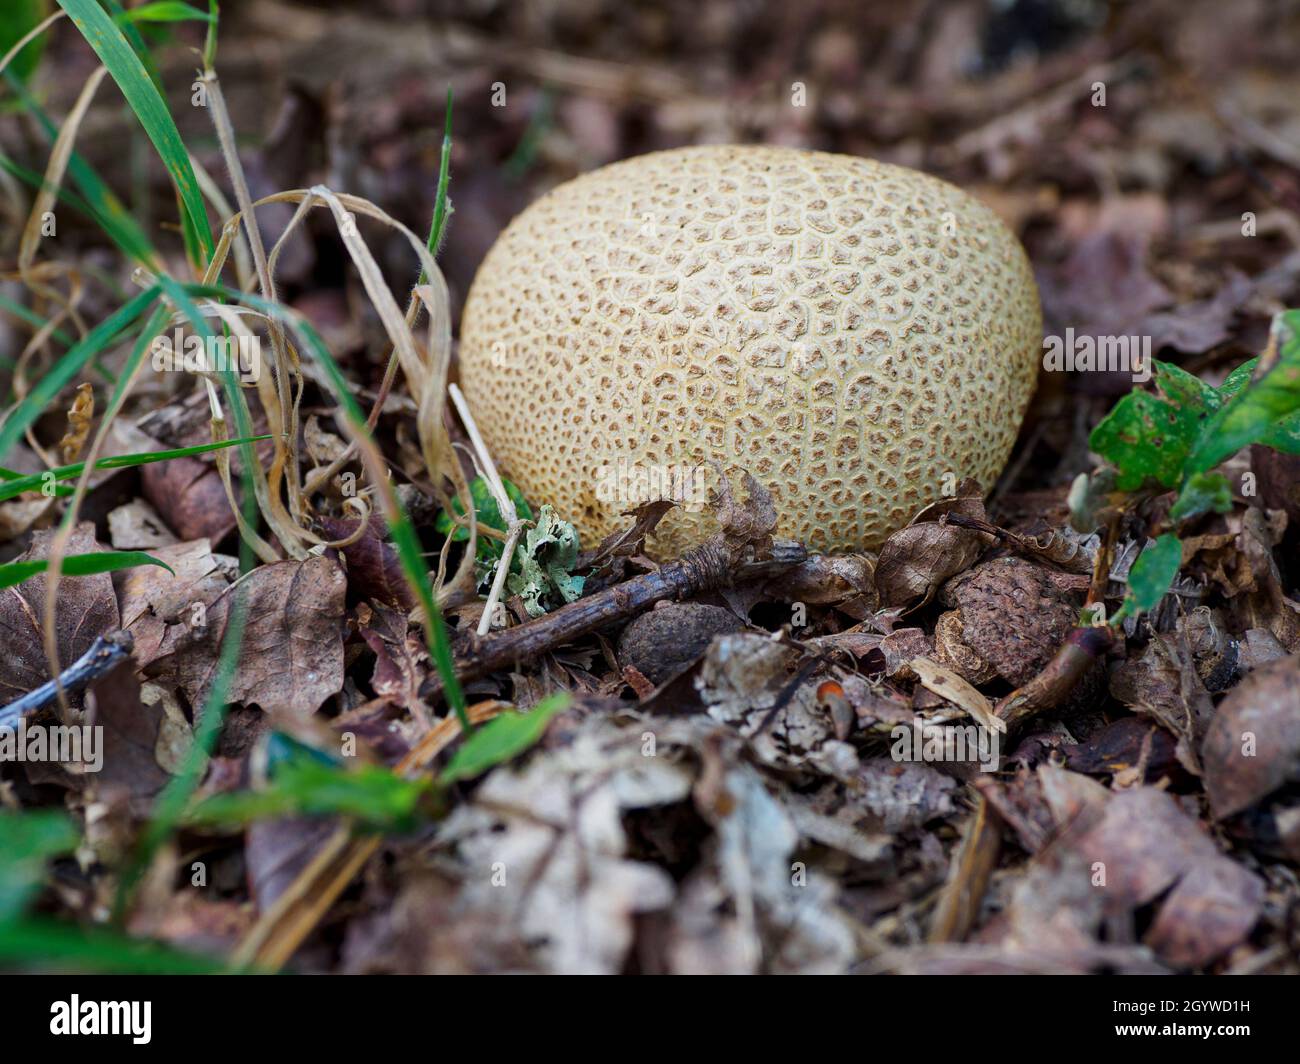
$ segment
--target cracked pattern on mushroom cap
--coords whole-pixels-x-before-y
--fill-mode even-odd
[[[1024,251],[991,210],[950,184],[914,171],[859,158],[785,148],[728,146],[668,150],[613,164],[559,186],[519,215],[498,239],[478,272],[466,305],[460,347],[461,379],[473,413],[499,465],[534,505],[549,501],[592,544],[627,520],[618,516],[647,495],[692,488],[691,466],[714,457],[729,470],[746,468],[772,491],[781,517],[777,532],[820,550],[873,548],[950,484],[972,475],[987,491],[1006,462],[1034,384],[1042,340],[1038,296]],[[654,554],[668,556],[708,534],[708,516],[676,508],[650,543]]]

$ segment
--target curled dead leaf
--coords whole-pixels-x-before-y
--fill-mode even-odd
[[[1293,656],[1270,663],[1248,674],[1223,700],[1209,724],[1201,751],[1206,789],[1215,818],[1221,820],[1250,808],[1287,783],[1300,777],[1300,657]]]

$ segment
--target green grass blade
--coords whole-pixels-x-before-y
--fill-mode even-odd
[[[138,118],[162,160],[176,187],[183,209],[197,236],[205,258],[211,258],[216,249],[202,196],[185,147],[165,102],[141,60],[124,35],[122,29],[95,0],[59,0],[60,4],[107,68]]]
[[[0,59],[45,17],[42,0],[6,0],[4,20],[0,20]],[[23,49],[12,61],[9,68],[18,79],[25,82],[36,69],[49,36],[48,30],[27,43]]]
[[[436,257],[442,242],[447,219],[448,193],[450,174],[450,161],[452,142],[452,122],[453,92],[448,86],[444,130],[441,152],[438,184],[436,189],[434,210],[427,242],[428,251]],[[422,269],[419,283],[423,284],[427,280]]]
[[[111,213],[105,214],[93,203],[65,187],[54,190],[59,201],[72,207],[94,222],[127,256],[153,269],[155,265],[155,252],[138,229],[132,230],[133,224],[119,224]],[[40,189],[48,186],[42,176],[22,167],[0,153],[0,167],[31,187]],[[69,170],[75,169],[70,161]]]
[[[71,819],[63,811],[47,810],[34,810],[27,812],[0,811],[0,853],[4,853],[4,860],[0,862],[0,925],[21,915],[29,903],[39,891],[46,874],[45,863],[48,858],[72,852],[80,842],[80,833]]]
[[[213,795],[188,810],[184,821],[191,826],[236,827],[271,818],[290,816],[324,817],[343,816],[376,830],[399,829],[413,821],[420,799],[433,787],[430,778],[409,780],[380,765],[363,765],[354,768],[322,763],[312,758],[299,758],[283,766],[263,789]]]
[[[221,961],[179,951],[151,941],[131,938],[107,929],[74,925],[40,917],[27,918],[0,926],[0,958],[8,969],[28,969],[44,972],[98,972],[112,974],[218,974],[228,970]]]
[[[65,557],[61,565],[61,572],[66,576],[78,576],[91,575],[148,565],[155,565],[166,569],[174,575],[174,571],[162,561],[140,551],[123,551],[119,552],[95,552]],[[47,559],[0,564],[0,589],[16,585],[46,570],[49,564]]]
[[[10,314],[32,326],[34,330],[38,331],[46,326],[47,321],[25,306],[0,294],[0,310]],[[72,345],[74,341],[68,333],[61,329],[56,328],[49,334],[66,348]],[[0,365],[10,369],[14,364],[12,360],[0,355]]]
[[[126,17],[127,11],[118,0],[102,0],[103,5],[109,14],[121,25],[122,33],[140,60],[160,94],[164,91],[161,76],[146,43],[137,26]]]
[[[157,272],[157,254],[147,236],[119,199],[115,196],[89,163],[78,153],[73,150],[68,163],[68,174],[85,199],[81,200],[66,189],[60,188],[59,197],[91,216],[126,254]],[[52,144],[58,135],[58,128],[23,85],[6,72],[9,83],[18,95],[23,107],[36,119],[48,141]],[[43,175],[29,173],[0,156],[0,164],[26,182],[40,188],[44,185]]]
[[[114,908],[114,918],[120,920],[127,911],[136,886],[159,850],[176,829],[199,783],[223,727],[229,709],[226,699],[241,654],[247,617],[246,585],[238,582],[230,593],[232,598],[213,680],[195,726],[193,740],[178,773],[159,795],[150,822],[141,837],[134,855],[120,877]],[[255,527],[258,519],[252,465],[256,458],[250,442],[240,447],[244,458],[241,480],[243,516],[248,527]],[[210,329],[190,297],[194,289],[184,289],[168,278],[163,283],[169,294],[194,323],[196,332],[210,337]],[[246,539],[240,539],[241,572],[248,572],[253,566],[253,551]],[[228,391],[238,387],[233,370],[227,368],[222,377]],[[237,424],[248,422],[246,411],[240,418],[243,404],[235,404]],[[239,434],[246,439],[252,436],[251,430]]]
[[[171,23],[187,21],[209,21],[213,16],[179,0],[156,0],[138,7],[126,10],[114,18],[118,23],[125,22]]]
[[[97,470],[128,468],[195,455],[270,439],[269,434],[246,438],[234,439],[177,449],[113,456],[98,460],[93,467]],[[0,478],[8,481],[0,486],[0,502],[27,491],[41,490],[52,480],[66,480],[80,476],[85,467],[85,463],[75,463],[35,474],[25,475],[18,474],[11,478],[5,474],[13,471],[0,470]]]
[[[22,402],[16,406],[0,428],[0,456],[6,455],[21,438],[29,425],[44,413],[53,399],[113,337],[139,317],[158,298],[159,286],[153,286],[138,295],[103,321],[61,357],[47,372]]]

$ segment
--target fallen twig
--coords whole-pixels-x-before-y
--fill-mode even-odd
[[[96,638],[91,647],[76,661],[61,672],[57,680],[51,680],[27,693],[0,709],[0,727],[15,727],[24,716],[41,709],[56,701],[60,686],[66,694],[78,690],[108,673],[131,654],[133,647],[133,637],[130,632],[119,630]]]
[[[1088,548],[1082,539],[1072,539],[1069,535],[1053,529],[1041,536],[1023,536],[986,521],[956,512],[948,512],[939,517],[939,524],[949,524],[994,536],[1009,546],[1019,554],[1049,562],[1073,573],[1088,573],[1092,571],[1096,552]]]
[[[687,597],[735,583],[772,576],[806,560],[808,551],[800,544],[789,541],[775,541],[769,559],[736,562],[730,548],[719,537],[656,570],[617,584],[516,627],[474,639],[455,663],[461,681],[479,678],[492,672],[524,662],[607,625],[626,620],[662,600]],[[440,690],[440,679],[433,675],[421,690],[421,697],[434,698]]]
[[[1061,705],[1084,676],[1108,650],[1114,638],[1113,630],[1107,625],[1073,627],[1064,643],[1044,669],[1027,683],[1004,698],[994,711],[1012,730],[1039,713]]]

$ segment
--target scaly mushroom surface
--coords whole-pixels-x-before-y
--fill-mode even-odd
[[[473,414],[503,471],[534,504],[550,502],[592,545],[643,497],[676,494],[688,505],[672,512],[650,545],[663,558],[709,532],[704,495],[709,459],[748,470],[773,492],[781,519],[777,532],[821,551],[870,549],[967,475],[989,489],[1007,460],[1035,382],[1042,345],[1038,294],[1022,246],[990,209],[953,185],[912,170],[860,158],[777,147],[707,146],[659,152],[616,163],[560,185],[517,216],[488,253],[469,293],[461,331],[460,374]]]

